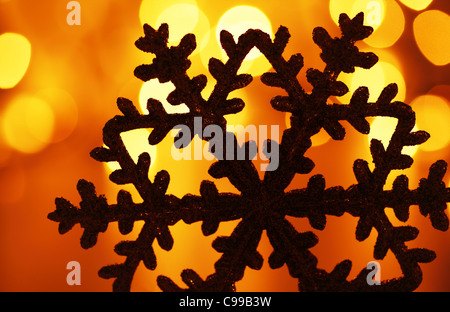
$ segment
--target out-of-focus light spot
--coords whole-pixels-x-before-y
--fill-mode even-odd
[[[51,139],[52,143],[60,142],[66,139],[72,132],[75,128],[78,120],[78,108],[72,96],[67,92],[61,89],[53,88],[48,88],[40,91],[35,95],[45,101],[51,108],[53,112],[55,121],[53,135]]]
[[[165,1],[143,0],[140,5],[139,16],[141,24],[148,24],[157,30],[162,23],[167,23],[169,27],[169,45],[177,45],[183,36],[191,32],[196,36],[197,48],[192,54],[193,55],[201,51],[208,44],[210,29],[210,23],[203,11],[199,9],[195,0],[167,0]]]
[[[250,106],[253,105],[249,102],[251,101],[251,97],[249,97],[247,91],[244,89],[238,89],[229,94],[228,99],[237,98],[239,98],[243,100],[245,104],[244,108],[239,112],[236,114],[230,114],[224,115],[225,118],[227,122],[227,125],[245,125],[249,123],[248,119]]]
[[[214,90],[215,84],[214,77],[213,79],[210,75],[209,78],[207,75],[207,83],[205,87],[201,92],[201,94],[204,99],[208,99],[210,96],[213,90]]]
[[[197,46],[195,50],[193,51],[192,55],[194,55],[202,51],[206,46],[209,40],[211,30],[210,28],[210,24],[209,20],[206,15],[203,11],[197,8],[198,12],[198,20],[197,24],[193,30],[190,32],[193,33],[196,37],[196,42]]]
[[[420,145],[420,149],[426,151],[432,151],[439,150],[447,146],[450,142],[450,103],[445,99],[441,97],[433,95],[424,95],[418,97],[411,102],[411,106],[416,113],[417,124],[420,130],[427,131],[430,135],[430,139],[426,142]]]
[[[339,17],[341,13],[346,13],[351,19],[360,12],[364,12],[364,24],[372,27],[376,29],[382,24],[385,14],[385,0],[330,0],[329,7],[330,14],[334,22],[338,25]]]
[[[369,101],[376,101],[376,100],[383,89],[385,85],[385,74],[383,68],[380,63],[378,63],[368,70],[361,68],[357,68],[355,71],[350,88],[351,93],[352,93],[361,86],[367,86],[370,94]]]
[[[51,140],[54,128],[54,114],[50,106],[43,100],[35,97],[25,96],[20,96],[12,101],[6,109],[3,116],[2,128],[6,140],[9,145],[15,149],[25,153],[36,153],[43,149]]]
[[[172,6],[180,4],[186,4],[190,5],[195,6],[197,5],[195,0],[168,0],[162,1],[146,0],[142,0],[139,10],[139,17],[141,25],[148,24],[153,27],[159,28],[159,25],[155,25],[157,20],[163,11]]]
[[[384,16],[383,21],[379,27],[374,30],[374,31],[368,38],[364,39],[364,42],[375,48],[386,48],[392,46],[401,36],[405,28],[405,18],[403,12],[401,8],[397,2],[393,0],[384,0],[385,6]]]
[[[146,82],[142,85],[139,97],[140,108],[143,113],[148,114],[147,104],[149,97],[160,101],[165,109],[167,113],[171,114],[178,113],[189,113],[189,108],[184,104],[177,105],[175,106],[170,104],[167,100],[168,95],[175,89],[175,87],[172,82],[163,83],[159,83],[155,78]]]
[[[397,67],[390,63],[386,62],[379,62],[379,63],[383,70],[384,74],[384,80],[385,86],[392,83],[396,83],[398,88],[398,92],[396,96],[393,100],[394,101],[404,101],[406,97],[406,84],[403,76],[401,72]]]
[[[7,88],[12,88],[20,82],[27,70],[30,62],[31,54],[31,45],[27,38],[19,34],[13,33],[5,33],[0,36],[0,88],[6,89]]]
[[[151,161],[150,169],[149,174],[151,173],[151,169],[155,166],[157,154],[157,147],[149,144],[148,139],[149,133],[148,129],[137,129],[121,133],[121,137],[126,148],[130,156],[136,164],[139,157],[142,153],[146,152],[150,155]],[[121,168],[118,162],[106,162],[106,168],[111,172],[117,170]]]
[[[158,18],[156,24],[159,25],[166,22],[169,26],[169,43],[173,42],[177,42],[186,34],[190,32],[194,29],[197,24],[199,15],[199,11],[197,7],[198,6],[187,4],[182,3],[171,6],[164,10]]]
[[[330,140],[330,135],[322,128],[318,133],[311,137],[312,145],[313,146],[318,146],[322,145],[326,143]]]
[[[391,83],[396,83],[398,87],[398,93],[393,100],[396,101],[404,101],[406,94],[406,85],[403,76],[397,67],[390,63],[380,61],[371,68],[370,69],[356,68],[354,73],[350,74],[345,73],[341,73],[338,80],[344,82],[349,88],[349,93],[337,98],[342,104],[348,104],[355,90],[363,86],[368,87],[369,93],[369,102],[375,102],[378,98],[384,88]]]
[[[400,0],[403,4],[414,10],[418,11],[426,9],[431,3],[434,0]]]
[[[314,147],[323,145],[323,144],[327,143],[330,139],[331,138],[329,134],[322,128],[319,132],[311,137],[312,146]],[[291,125],[290,122],[291,113],[286,113],[285,116],[286,127],[290,128]]]
[[[450,85],[446,85],[442,84],[441,85],[437,85],[430,89],[430,90],[427,94],[439,96],[444,98],[448,100],[446,101],[450,101]]]
[[[254,59],[246,60],[245,58],[241,65],[241,66],[238,71],[238,74],[248,73],[255,77],[259,76],[270,70],[272,66],[266,58],[261,56]]]
[[[388,146],[393,134],[395,131],[398,121],[396,118],[388,117],[376,117],[371,124],[370,131],[368,138],[368,142],[370,147],[371,140],[376,139],[380,140],[383,144],[386,150]],[[402,153],[410,156],[414,155],[418,148],[418,146],[406,146],[402,149]],[[417,127],[415,126],[412,132],[417,131]]]
[[[355,90],[362,86],[367,87],[370,95],[369,100],[371,102],[376,101],[380,93],[383,89],[385,85],[385,76],[383,68],[379,62],[369,69],[356,68],[354,73],[349,74],[345,73],[341,73],[338,80],[344,82],[349,88],[349,92],[342,96],[337,98],[341,103],[346,104],[350,103],[350,100]]]
[[[226,59],[226,55],[224,51],[221,49],[221,45],[217,42],[215,34],[212,30],[209,34],[209,38],[206,46],[200,54],[201,61],[204,67],[204,68],[208,69],[209,62],[212,57],[220,59],[222,59],[225,64]],[[208,78],[208,82],[212,81]],[[207,86],[205,89],[208,89],[208,84]]]
[[[218,23],[216,30],[216,36],[217,44],[220,48],[220,34],[223,29],[229,32],[233,35],[235,41],[237,42],[240,35],[241,35],[250,29],[258,29],[268,34],[273,39],[273,33],[271,24],[269,18],[260,10],[254,7],[244,5],[233,7],[224,14],[223,14]],[[272,68],[270,64],[257,48],[253,48],[248,54],[244,60],[238,73],[248,73],[254,76],[258,76]],[[222,57],[226,60],[226,55],[225,51],[221,50]]]
[[[446,65],[450,63],[450,40],[448,39],[450,31],[450,16],[442,11],[436,10],[432,10],[421,13],[414,21],[413,26],[416,43],[423,54],[429,61],[436,65],[441,66]]]
[[[226,30],[232,34],[236,42],[241,35],[250,29],[259,29],[273,37],[272,27],[269,19],[263,12],[256,8],[251,6],[236,6],[226,12],[219,20],[216,32],[217,41],[220,42],[220,34],[222,30]],[[254,47],[247,56],[246,59],[251,60],[263,55]]]
[[[329,7],[330,14],[334,22],[338,24],[340,13],[346,13],[351,19],[360,12],[363,12],[365,17],[364,24],[373,27],[374,31],[369,37],[363,41],[373,47],[380,48],[384,48],[392,46],[400,37],[404,30],[405,24],[405,19],[401,8],[395,0],[330,0]]]
[[[159,27],[163,23],[167,23],[169,26],[169,45],[177,45],[182,38],[188,33],[192,33],[196,36],[197,48],[193,53],[194,54],[199,52],[206,46],[209,36],[210,27],[208,18],[206,16],[196,5],[184,3],[176,4],[169,7],[162,12],[157,19],[155,27]]]

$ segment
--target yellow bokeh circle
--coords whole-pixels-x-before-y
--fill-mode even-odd
[[[141,112],[148,115],[147,103],[149,98],[155,99],[161,102],[163,106],[167,113],[171,114],[178,113],[189,113],[189,108],[184,104],[177,105],[175,106],[170,104],[167,100],[168,95],[175,89],[175,87],[172,82],[163,83],[159,83],[158,79],[152,79],[152,80],[145,82],[142,86],[140,91],[139,100]]]
[[[29,65],[31,57],[31,45],[27,38],[19,34],[13,33],[5,33],[0,36],[0,88],[6,89],[8,88],[12,88],[18,84],[25,74]]]
[[[411,102],[411,106],[416,113],[416,122],[420,130],[427,131],[430,135],[430,139],[426,142],[420,145],[420,149],[426,151],[435,151],[446,147],[450,142],[450,103],[445,98],[434,95],[424,95],[418,97]]]
[[[258,29],[268,34],[273,39],[273,32],[270,20],[261,10],[253,6],[241,5],[232,8],[223,14],[219,20],[215,33],[216,41],[206,52],[217,52],[208,56],[220,54],[223,60],[227,59],[225,51],[221,49],[220,40],[220,34],[223,29],[229,32],[233,35],[235,41],[237,42],[240,35],[241,35],[250,29]],[[270,63],[267,60],[255,46],[248,54],[242,63],[240,68],[239,73],[248,73],[254,76],[258,76],[268,71],[271,67]],[[203,58],[205,64],[206,66],[209,59]]]
[[[149,144],[148,139],[150,129],[137,129],[121,133],[121,137],[124,144],[130,156],[136,164],[139,157],[142,153],[146,152],[150,155],[151,161],[150,169],[155,166],[157,154],[157,147]],[[105,163],[107,170],[110,172],[117,170],[121,168],[118,162],[114,161]],[[149,171],[149,175],[154,172]]]
[[[430,10],[422,13],[414,20],[413,26],[415,39],[418,46],[423,55],[432,63],[435,65],[442,66],[446,65],[450,63],[450,42],[449,38],[450,30],[450,16],[442,11],[436,10]]]
[[[391,46],[399,39],[403,32],[405,27],[405,18],[402,10],[398,3],[394,0],[330,0],[329,7],[330,14],[334,22],[338,24],[340,13],[346,13],[351,19],[360,12],[364,12],[364,24],[372,27],[375,31],[367,38],[363,40],[372,47],[381,48],[386,48]]]
[[[390,117],[375,117],[371,123],[370,132],[368,138],[369,147],[372,139],[377,139],[381,141],[386,150],[398,123],[398,119]],[[412,156],[417,152],[418,146],[417,145],[413,146],[406,146],[402,148],[402,153],[407,155]],[[415,126],[411,132],[417,131],[417,126]]]
[[[29,96],[19,96],[11,102],[3,113],[2,124],[2,129],[6,142],[13,148],[24,153],[35,153],[40,151],[51,141],[54,129],[55,120],[53,111],[50,105],[40,98]]]
[[[191,32],[196,36],[197,48],[191,55],[194,55],[202,50],[207,44],[209,39],[210,27],[209,20],[205,14],[197,5],[196,1],[192,0],[172,0],[157,2],[150,0],[143,0],[140,7],[139,16],[141,24],[148,24],[157,30],[161,24],[166,23],[169,27],[169,46],[173,46],[178,45],[183,36]]]
[[[398,0],[408,7],[414,10],[419,11],[426,9],[432,2],[434,0]]]
[[[367,87],[369,91],[369,102],[375,102],[378,98],[385,87],[392,83],[396,83],[398,87],[398,93],[392,101],[404,101],[406,96],[406,84],[403,76],[400,70],[390,62],[380,61],[371,68],[370,69],[356,68],[354,73],[350,74],[345,73],[341,73],[338,80],[344,82],[349,88],[349,93],[337,98],[342,104],[348,104],[354,92],[360,87]]]

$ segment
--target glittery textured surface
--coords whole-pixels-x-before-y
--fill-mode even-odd
[[[226,63],[211,57],[208,70],[217,81],[208,100],[200,94],[206,85],[206,76],[189,77],[186,72],[190,65],[189,56],[196,48],[195,35],[187,34],[176,47],[167,47],[169,28],[165,23],[157,30],[145,24],[143,36],[135,42],[139,49],[156,55],[152,64],[137,66],[135,76],[144,81],[157,78],[161,83],[171,81],[176,87],[167,100],[173,105],[186,104],[190,112],[182,114],[167,114],[159,100],[148,99],[148,115],[141,115],[130,100],[119,97],[117,104],[121,114],[108,121],[103,130],[104,147],[93,149],[91,156],[100,162],[117,161],[122,168],[110,174],[110,180],[118,185],[132,183],[143,199],[143,203],[134,203],[130,194],[122,189],[117,196],[117,204],[108,204],[105,197],[97,195],[93,184],[84,180],[79,181],[78,190],[82,200],[78,208],[63,198],[56,199],[56,209],[48,218],[59,223],[59,231],[62,235],[78,223],[84,230],[80,243],[83,248],[94,247],[100,232],[106,231],[109,223],[118,222],[121,234],[130,233],[136,220],[143,220],[144,224],[137,239],[118,243],[114,252],[125,257],[124,263],[106,266],[99,270],[99,277],[114,279],[113,291],[129,291],[136,270],[141,260],[149,270],[155,269],[157,262],[152,245],[156,241],[163,250],[171,250],[173,242],[169,227],[181,220],[187,223],[201,222],[204,235],[214,235],[221,221],[240,220],[230,236],[215,238],[212,247],[222,255],[215,265],[215,271],[204,280],[194,270],[186,269],[181,274],[186,290],[163,275],[156,279],[162,291],[235,291],[235,281],[242,279],[246,268],[261,269],[264,259],[256,250],[264,230],[274,250],[267,261],[273,270],[286,264],[292,277],[298,279],[299,291],[412,291],[421,284],[422,274],[419,264],[433,261],[436,255],[428,249],[408,248],[404,242],[416,239],[420,231],[412,226],[394,226],[383,211],[390,206],[400,221],[407,222],[412,205],[418,205],[422,215],[429,217],[434,228],[445,232],[450,225],[444,211],[450,199],[450,192],[442,180],[447,168],[445,161],[438,161],[430,168],[428,177],[421,180],[417,189],[409,189],[407,176],[401,175],[395,180],[392,190],[383,190],[387,177],[392,170],[409,168],[414,160],[401,152],[404,146],[421,144],[430,137],[425,131],[411,132],[415,124],[415,114],[406,103],[392,101],[397,93],[397,85],[387,85],[376,102],[368,103],[369,93],[367,88],[361,87],[354,92],[348,105],[327,104],[328,98],[348,93],[348,86],[336,80],[340,72],[353,73],[356,67],[371,68],[379,59],[374,53],[361,53],[354,43],[369,36],[373,29],[363,25],[363,15],[359,14],[353,19],[342,13],[339,22],[342,34],[340,38],[332,38],[324,28],[315,28],[312,39],[322,50],[321,57],[326,65],[323,71],[314,68],[306,71],[307,79],[313,87],[310,93],[305,92],[296,77],[303,67],[303,57],[297,53],[286,60],[282,55],[290,36],[286,27],[280,27],[273,40],[261,30],[249,30],[235,41],[230,33],[223,31],[220,38],[222,46],[229,58]],[[261,80],[266,85],[283,89],[287,95],[273,97],[271,104],[275,110],[292,113],[291,125],[283,134],[279,146],[279,166],[277,170],[267,171],[261,180],[249,154],[245,160],[218,160],[208,170],[213,179],[228,178],[240,194],[220,193],[213,181],[203,181],[200,186],[200,196],[188,194],[181,198],[166,193],[170,180],[169,172],[159,171],[151,182],[148,176],[151,158],[144,152],[135,164],[124,146],[120,134],[133,129],[153,128],[149,138],[149,144],[158,144],[176,124],[186,124],[194,132],[194,117],[202,117],[202,127],[217,125],[225,129],[226,123],[224,115],[239,113],[246,104],[240,99],[227,99],[230,92],[248,85],[253,80],[249,74],[237,74],[243,59],[255,45],[272,65],[273,71],[262,75]],[[317,267],[318,261],[309,249],[318,243],[318,237],[312,232],[299,233],[285,217],[307,218],[314,229],[323,230],[326,226],[327,215],[341,216],[346,212],[357,218],[356,239],[363,242],[374,228],[378,233],[374,249],[374,259],[383,259],[389,249],[395,256],[403,274],[397,278],[383,281],[379,287],[370,287],[366,281],[368,270],[363,268],[354,280],[347,280],[352,264],[349,260],[341,261],[330,273]],[[326,188],[325,176],[313,175],[304,189],[285,191],[296,174],[308,174],[314,167],[314,161],[303,155],[311,146],[311,137],[323,128],[335,140],[342,140],[346,133],[340,122],[346,121],[361,134],[369,134],[370,126],[365,118],[376,116],[394,117],[399,122],[387,149],[377,139],[372,140],[370,148],[375,168],[370,170],[367,161],[356,159],[352,168],[358,183],[346,189],[339,187]],[[213,153],[219,159],[226,150],[216,149]]]

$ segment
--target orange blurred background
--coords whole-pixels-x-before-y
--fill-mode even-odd
[[[150,96],[164,101],[173,86],[152,81],[145,84],[133,76],[134,67],[151,62],[152,56],[139,51],[133,44],[143,34],[142,24],[147,23],[156,28],[163,22],[169,23],[170,43],[175,45],[186,32],[193,32],[197,38],[197,49],[191,57],[192,65],[188,72],[191,77],[203,73],[209,77],[204,96],[213,89],[214,80],[207,71],[208,58],[225,58],[217,41],[217,33],[225,28],[237,36],[248,28],[259,28],[273,35],[281,24],[289,28],[291,38],[284,54],[286,58],[299,51],[304,56],[305,66],[298,78],[306,90],[312,89],[305,80],[305,70],[311,67],[323,69],[319,48],[312,42],[312,29],[321,25],[334,36],[340,35],[336,22],[341,11],[353,16],[360,11],[366,12],[366,23],[376,28],[372,36],[358,44],[361,50],[375,52],[381,61],[370,70],[358,70],[352,75],[342,75],[338,78],[346,83],[351,91],[362,85],[368,85],[372,100],[377,98],[384,86],[395,81],[400,87],[396,99],[410,104],[417,113],[417,128],[431,133],[431,139],[421,146],[404,151],[415,157],[414,165],[404,172],[410,178],[410,188],[416,188],[420,178],[427,176],[430,165],[439,159],[450,160],[450,2],[446,0],[310,0],[268,1],[233,0],[224,1],[186,0],[79,1],[81,25],[68,25],[67,1],[44,0],[40,1],[0,0],[0,287],[0,291],[111,291],[113,281],[100,279],[96,273],[102,266],[125,261],[113,252],[114,244],[138,235],[139,222],[127,236],[120,235],[116,224],[111,224],[93,249],[83,250],[79,243],[82,230],[78,225],[65,235],[58,235],[57,224],[47,219],[47,214],[54,210],[54,197],[63,197],[78,205],[80,199],[76,189],[78,179],[83,178],[94,183],[99,194],[106,194],[109,203],[115,203],[119,188],[107,179],[114,165],[98,163],[89,157],[89,151],[102,144],[102,128],[107,121],[119,112],[115,104],[117,97],[126,97],[136,103],[145,103]],[[135,275],[131,291],[159,291],[155,278],[162,273],[184,287],[179,276],[184,268],[194,269],[204,278],[213,272],[214,262],[221,256],[210,245],[216,236],[230,234],[236,222],[222,223],[217,233],[209,237],[202,236],[199,222],[188,226],[181,221],[171,228],[175,244],[169,253],[154,245],[159,267],[150,272],[141,265]],[[352,170],[353,161],[360,158],[370,161],[369,142],[372,137],[388,141],[395,127],[389,118],[374,119],[370,135],[363,136],[344,123],[348,134],[343,142],[335,142],[320,133],[313,137],[313,147],[306,153],[317,165],[310,174],[296,176],[289,189],[305,187],[310,175],[324,174],[328,187],[339,185],[347,187],[356,182]],[[311,250],[318,258],[318,266],[329,271],[346,258],[353,261],[351,279],[372,260],[376,230],[363,243],[355,240],[356,219],[346,214],[340,218],[328,216],[326,229],[321,232],[311,228],[306,220],[289,219],[300,232],[311,230],[319,236],[319,244]],[[173,139],[169,136],[155,149],[147,145],[147,130],[136,130],[124,135],[124,142],[134,157],[147,150],[152,155],[151,180],[158,170],[166,169],[172,177],[168,192],[180,197],[187,193],[199,194],[200,181],[211,178],[207,173],[211,161],[175,161],[168,156]],[[281,134],[289,117],[270,108],[269,100],[283,91],[262,85],[258,76],[271,69],[269,63],[255,50],[244,62],[242,71],[254,75],[254,81],[247,87],[232,94],[244,99],[247,105],[241,113],[226,118],[230,124],[279,125]],[[417,207],[412,207],[408,224],[420,229],[418,239],[408,243],[409,248],[424,247],[435,251],[438,257],[431,263],[421,265],[425,276],[418,291],[450,291],[450,234],[433,229],[429,220],[420,215]],[[247,269],[243,280],[237,283],[237,291],[297,291],[297,281],[289,276],[286,266],[274,271],[268,267],[267,259],[272,250],[264,234],[258,249],[266,260],[261,271]],[[392,252],[381,263],[381,279],[399,277],[401,272]],[[66,263],[74,260],[81,264],[81,286],[68,286]],[[233,185],[220,179],[216,184],[220,191],[234,191]],[[390,188],[395,177],[403,172],[397,171],[390,174],[386,188]],[[386,209],[393,225],[401,225],[390,209]],[[348,104],[350,93],[334,100]],[[450,173],[445,178],[450,185]]]

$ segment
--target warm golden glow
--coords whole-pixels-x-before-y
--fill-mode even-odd
[[[219,20],[216,30],[216,36],[217,42],[220,47],[220,33],[222,30],[226,30],[232,34],[236,42],[241,34],[245,33],[249,29],[258,29],[268,34],[273,38],[273,33],[271,24],[269,18],[260,10],[251,6],[236,6],[226,12]],[[271,66],[270,64],[257,48],[253,48],[249,53],[243,62],[239,72],[248,73],[254,76],[258,76],[269,70]],[[226,53],[222,50],[221,52],[223,59],[226,59]]]
[[[11,158],[12,152],[12,150],[8,143],[6,142],[5,141],[4,135],[0,135],[0,168],[4,166]]]
[[[401,72],[397,67],[392,64],[388,62],[387,62],[382,61],[378,63],[381,67],[383,69],[384,75],[384,84],[383,88],[389,84],[394,83],[396,83],[398,88],[398,92],[396,96],[393,100],[394,101],[405,101],[406,95],[406,84],[403,76]],[[378,97],[379,93],[377,96]]]
[[[78,110],[76,102],[70,94],[62,89],[54,88],[49,88],[39,91],[36,96],[45,101],[50,106],[54,116],[54,130],[51,138],[51,142],[54,143],[60,142],[64,140],[72,133],[76,126],[78,119]]]
[[[249,29],[259,29],[273,37],[272,28],[270,21],[266,15],[263,12],[256,8],[251,6],[237,6],[226,12],[220,19],[217,26],[216,35],[218,42],[220,42],[220,33],[222,30],[226,30],[232,34],[237,42],[238,37]],[[255,47],[246,57],[247,60],[252,60],[262,55]]]
[[[371,124],[370,132],[368,138],[369,146],[372,139],[376,139],[380,140],[383,144],[386,150],[397,125],[398,121],[396,118],[386,117],[376,117]],[[410,156],[414,155],[418,148],[418,146],[407,146],[403,148],[402,153]],[[413,128],[412,132],[417,131],[417,127]]]
[[[431,10],[420,14],[414,21],[414,37],[419,48],[426,58],[435,65],[442,66],[450,63],[450,42],[449,38],[450,30],[450,16],[442,11],[436,10]]]
[[[196,36],[197,48],[191,55],[194,55],[202,50],[207,44],[209,39],[210,27],[209,20],[203,11],[198,8],[195,0],[183,0],[185,1],[173,0],[165,1],[160,3],[150,0],[143,0],[140,7],[139,15],[141,24],[147,23],[148,24],[156,29],[163,23],[167,23],[169,26],[169,45],[173,46],[178,44],[182,37],[188,33],[192,33]]]
[[[381,48],[391,47],[400,37],[404,30],[405,26],[405,19],[401,7],[397,4],[395,0],[330,0],[329,6],[330,14],[334,22],[338,24],[339,17],[341,13],[345,13],[352,18],[360,12],[363,12],[365,17],[364,24],[373,27],[374,31],[371,36],[363,40],[372,47]]]
[[[244,89],[240,89],[233,91],[228,97],[228,99],[237,98],[239,98],[244,101],[245,105],[243,109],[238,113],[236,114],[229,114],[224,116],[227,121],[227,125],[245,125],[249,123],[248,117],[250,108],[253,104],[251,103],[251,99],[248,95],[247,91]]]
[[[209,20],[206,15],[203,11],[197,8],[198,14],[198,20],[196,25],[192,32],[196,37],[196,41],[197,45],[196,49],[193,51],[192,55],[194,55],[202,51],[206,46],[209,40],[210,36],[211,28]]]
[[[385,76],[383,68],[379,62],[370,69],[356,68],[354,73],[351,74],[343,73],[340,74],[338,79],[346,84],[349,88],[349,92],[346,94],[338,98],[339,101],[344,104],[348,104],[355,90],[362,86],[367,87],[369,91],[370,95],[369,100],[371,102],[376,101],[380,93],[383,89],[385,85]]]
[[[361,68],[357,68],[352,78],[352,81],[350,87],[351,95],[357,89],[361,86],[365,86],[368,87],[370,95],[369,100],[371,102],[376,101],[376,100],[383,89],[385,85],[385,74],[383,68],[380,63],[378,63],[368,70]]]
[[[382,24],[385,14],[385,0],[330,0],[329,7],[330,14],[334,22],[338,24],[340,13],[346,13],[351,19],[360,12],[364,12],[364,18],[365,16],[364,24],[371,26],[376,29]]]
[[[25,96],[21,96],[14,99],[8,106],[3,116],[2,129],[6,140],[9,145],[15,149],[24,153],[35,153],[43,149],[51,140],[54,128],[54,114],[50,106],[43,100],[35,97]]]
[[[29,66],[31,55],[31,45],[27,38],[19,34],[13,33],[5,33],[0,36],[0,88],[6,89],[8,88],[12,88],[18,84],[25,74]]]
[[[156,22],[162,13],[169,8],[173,6],[182,4],[187,5],[196,6],[196,0],[168,0],[162,1],[146,0],[142,0],[139,11],[139,19],[142,25],[146,23],[153,27],[159,28]]]
[[[318,133],[311,137],[312,145],[313,146],[318,146],[322,145],[326,143],[330,140],[331,137],[330,136],[324,129],[321,129]]]
[[[161,102],[167,113],[171,114],[174,113],[185,113],[190,112],[188,108],[185,104],[175,105],[177,106],[172,105],[167,101],[167,97],[175,88],[172,82],[163,83],[159,83],[157,79],[152,79],[152,80],[145,82],[142,86],[139,97],[140,108],[143,113],[148,114],[147,106],[147,102],[149,98],[157,99]]]
[[[450,103],[445,99],[441,97],[433,95],[423,95],[425,96],[420,96],[411,102],[412,107],[416,113],[417,124],[420,130],[427,131],[431,136],[429,140],[421,145],[420,144],[420,149],[426,151],[434,151],[439,150],[447,146],[450,142]]]
[[[329,134],[322,128],[319,132],[311,137],[312,146],[314,147],[316,146],[320,146],[328,142],[330,139],[331,138]],[[290,121],[291,113],[286,113],[285,116],[286,127],[288,128],[291,126]]]
[[[405,28],[405,18],[403,12],[401,8],[397,2],[393,0],[385,0],[385,15],[382,24],[377,28],[375,30],[372,35],[363,41],[373,47],[378,48],[386,48],[392,46],[400,37],[402,35]]]
[[[198,22],[199,12],[197,6],[189,4],[181,3],[169,7],[163,11],[157,20],[156,25],[159,25],[163,23],[167,23],[170,27],[169,38],[169,43],[173,42],[177,42],[186,34],[193,31]]]
[[[341,73],[338,79],[350,86],[349,87],[349,92],[343,96],[338,97],[339,101],[346,104],[349,102],[355,90],[362,86],[368,87],[370,96],[369,98],[369,102],[375,102],[378,98],[382,90],[390,83],[396,83],[398,87],[398,95],[392,100],[397,101],[404,101],[406,94],[406,85],[402,74],[398,68],[391,63],[380,61],[371,68],[370,69],[356,68],[354,73],[351,74]]]
[[[8,207],[8,205],[15,204],[19,203],[25,197],[27,188],[30,182],[27,178],[27,173],[25,169],[22,165],[16,163],[9,166],[4,167],[0,167],[0,175],[6,178],[7,183],[3,183],[0,189],[0,204],[4,207]]]
[[[399,1],[410,8],[415,10],[418,11],[426,9],[431,3],[434,0],[401,0]]]
[[[130,156],[136,164],[140,154],[146,152],[150,155],[151,159],[151,164],[149,172],[149,175],[154,175],[155,173],[151,168],[155,166],[157,154],[157,150],[156,146],[150,145],[148,141],[149,131],[146,129],[138,129],[130,131],[121,133],[121,137],[125,145]],[[117,170],[121,168],[118,162],[110,162],[106,163],[106,169],[110,172]]]
[[[227,87],[215,80],[208,69],[209,59],[214,57],[225,63],[229,60],[218,39],[219,32],[224,29],[233,33],[235,41],[247,28],[261,29],[273,38],[280,25],[287,27],[291,36],[283,54],[285,60],[300,52],[306,63],[296,78],[307,94],[314,88],[306,79],[307,68],[324,69],[326,65],[320,57],[321,49],[313,42],[314,27],[324,27],[333,39],[342,35],[338,26],[339,15],[345,11],[351,18],[364,11],[364,23],[374,28],[373,35],[355,44],[361,52],[374,52],[379,58],[378,64],[370,70],[357,69],[355,74],[341,74],[338,80],[344,81],[350,90],[344,97],[327,97],[327,104],[347,104],[358,86],[369,86],[370,102],[375,102],[386,85],[396,82],[399,90],[393,101],[404,101],[416,112],[417,129],[428,131],[432,138],[415,148],[414,162],[410,169],[389,172],[384,188],[390,191],[396,176],[403,174],[409,177],[409,189],[416,190],[422,178],[427,178],[430,165],[439,159],[450,161],[450,133],[449,30],[450,0],[314,0],[271,1],[143,0],[132,1],[80,0],[81,26],[67,23],[69,1],[38,1],[0,0],[0,196],[2,240],[1,275],[0,291],[111,291],[114,279],[104,280],[96,274],[101,267],[126,260],[113,252],[115,244],[123,240],[134,241],[145,221],[135,221],[133,233],[121,235],[116,221],[110,224],[106,233],[99,233],[97,247],[90,249],[88,258],[78,242],[83,230],[77,224],[67,237],[58,235],[58,224],[46,221],[48,213],[55,209],[55,197],[63,197],[79,208],[82,199],[76,186],[79,179],[85,179],[95,184],[97,195],[105,195],[110,205],[116,205],[119,190],[129,191],[135,203],[144,202],[134,184],[118,185],[108,180],[111,172],[120,168],[117,162],[96,162],[88,155],[91,150],[104,144],[102,129],[110,119],[121,113],[116,104],[118,96],[131,99],[141,114],[147,114],[147,99],[154,98],[161,101],[168,113],[187,113],[187,105],[171,106],[166,98],[174,89],[172,82],[161,84],[157,78],[145,83],[132,74],[136,66],[153,63],[156,54],[142,52],[133,43],[144,34],[142,26],[145,22],[157,30],[163,22],[169,26],[169,47],[178,45],[183,35],[195,34],[197,47],[188,58],[192,63],[186,73],[189,79],[201,74],[207,75],[207,84],[201,95],[207,100],[213,89]],[[220,193],[241,193],[226,177],[215,180],[207,171],[216,160],[208,160],[208,143],[196,136],[182,152],[190,152],[191,160],[174,158],[174,129],[156,147],[148,144],[151,127],[122,133],[123,142],[135,162],[143,151],[150,153],[152,161],[148,176],[153,183],[157,171],[166,170],[171,177],[166,194],[182,199],[186,194],[199,195],[202,180],[213,181]],[[323,129],[311,137],[312,145],[304,154],[316,164],[311,174],[297,174],[285,191],[306,189],[311,175],[322,174],[326,181],[326,189],[341,185],[345,189],[358,182],[352,169],[356,159],[368,160],[371,171],[375,166],[370,153],[368,137],[382,139],[386,145],[394,130],[397,119],[367,117],[372,126],[371,135],[362,135],[347,122],[340,122],[346,131],[345,141],[334,141]],[[175,247],[168,252],[153,243],[158,263],[155,271],[147,270],[141,262],[133,279],[131,291],[161,291],[156,282],[158,274],[168,276],[181,287],[187,287],[179,274],[186,268],[194,269],[204,279],[215,272],[214,265],[221,255],[210,246],[215,237],[231,234],[240,220],[220,222],[218,232],[206,237],[201,232],[202,221],[187,224],[181,220],[170,227]],[[263,126],[267,125],[267,138],[273,134],[271,125],[279,125],[279,138],[290,125],[290,114],[273,109],[269,101],[276,96],[288,95],[284,89],[266,86],[258,76],[267,71],[275,71],[256,47],[240,66],[239,73],[251,73],[254,82],[227,95],[227,99],[240,98],[246,103],[242,112],[223,116],[239,141],[243,142],[243,129],[237,126],[256,125],[259,151],[254,163],[262,180],[265,174],[261,166],[267,162],[261,153],[261,139],[265,139]],[[312,231],[319,237],[319,243],[310,249],[319,261],[317,267],[330,273],[343,258],[353,261],[348,280],[354,279],[373,257],[373,250],[378,234],[375,230],[363,243],[354,240],[358,218],[347,213],[339,218],[328,216],[324,231],[315,231],[306,218],[286,217],[299,232]],[[393,226],[412,225],[421,229],[420,241],[408,243],[408,247],[432,248],[439,257],[433,262],[424,266],[426,279],[416,291],[449,291],[450,280],[441,277],[450,256],[450,248],[445,236],[432,230],[429,218],[423,218],[417,206],[411,206],[409,222],[398,221],[391,207],[384,210]],[[243,279],[236,284],[237,291],[298,291],[298,280],[290,276],[287,266],[272,271],[267,260],[274,249],[264,231],[257,249],[265,259],[261,270],[246,269]],[[82,285],[74,287],[65,284],[65,264],[70,260],[82,260]],[[390,250],[381,262],[383,280],[404,275]],[[442,180],[450,187],[449,170]],[[30,266],[30,256],[48,254],[52,257],[34,257]],[[38,233],[40,244],[29,243]]]

